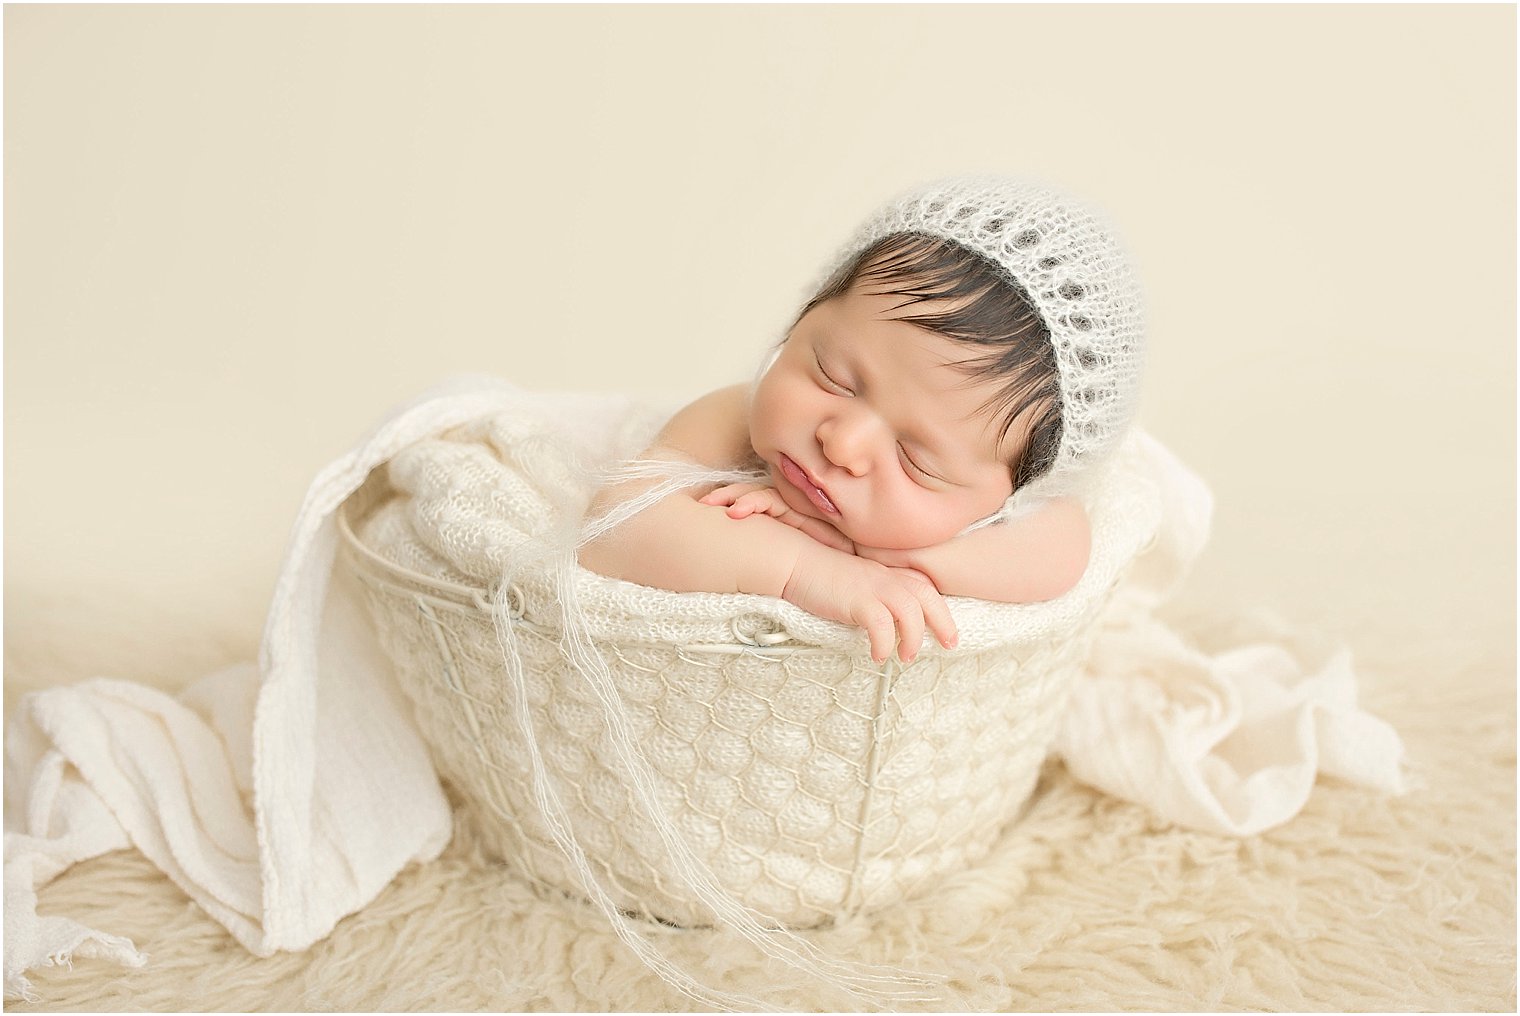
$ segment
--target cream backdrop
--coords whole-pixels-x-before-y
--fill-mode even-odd
[[[7,6],[4,13],[5,625],[54,624],[83,591],[194,624],[264,600],[308,480],[390,407],[455,371],[492,372],[532,388],[625,391],[671,401],[746,377],[836,246],[877,201],[927,176],[987,168],[1039,175],[1103,204],[1120,227],[1149,291],[1151,348],[1141,420],[1211,482],[1218,500],[1214,539],[1187,595],[1200,604],[1253,604],[1384,647],[1426,632],[1513,649],[1515,612],[1515,7],[1491,6],[1078,6],[333,6]]]

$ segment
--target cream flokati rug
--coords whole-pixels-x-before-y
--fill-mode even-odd
[[[1075,784],[1057,763],[1048,765],[1028,812],[977,868],[945,882],[926,897],[810,935],[821,948],[860,959],[947,974],[954,994],[927,1008],[985,1010],[1515,1010],[1515,668],[1510,645],[1418,643],[1390,628],[1384,641],[1367,632],[1353,641],[1365,704],[1400,730],[1422,788],[1397,800],[1323,780],[1298,818],[1260,837],[1238,841],[1168,828],[1139,809]],[[40,913],[68,913],[97,928],[132,938],[151,958],[141,970],[90,960],[34,973],[40,1004],[9,1003],[6,1010],[686,1010],[691,1003],[633,957],[588,905],[523,883],[507,865],[484,860],[463,828],[439,861],[409,868],[375,901],[306,953],[255,959],[137,853],[128,850],[81,864],[40,891]],[[6,701],[29,689],[101,674],[175,687],[222,663],[253,657],[263,612],[256,600],[176,618],[120,601],[51,602],[11,589],[6,604]],[[848,1009],[849,1001],[766,962],[747,945],[712,932],[651,929],[670,956],[709,985],[762,995],[784,1009]],[[1232,641],[1226,624],[1197,616],[1172,619],[1205,648]]]

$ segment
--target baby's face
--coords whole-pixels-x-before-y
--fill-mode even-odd
[[[828,522],[858,544],[885,549],[914,549],[940,544],[1000,508],[1012,491],[1009,463],[1023,432],[1017,423],[1000,446],[996,414],[982,408],[997,389],[996,382],[969,383],[965,372],[950,363],[974,356],[975,350],[898,318],[902,314],[935,310],[930,304],[893,311],[903,298],[854,289],[812,309],[798,322],[754,393],[749,434],[755,451],[768,465],[775,488],[792,509]]]

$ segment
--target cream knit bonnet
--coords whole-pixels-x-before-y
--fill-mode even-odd
[[[909,232],[951,240],[999,265],[1026,295],[1048,329],[1058,365],[1063,432],[1055,459],[1049,470],[1014,497],[1021,502],[1027,493],[1048,496],[1080,490],[1092,468],[1114,450],[1134,418],[1143,356],[1144,332],[1142,293],[1128,258],[1100,212],[1050,186],[1023,179],[998,176],[965,176],[934,181],[902,194],[875,212],[830,265],[823,278],[828,279],[876,241],[892,233]]]

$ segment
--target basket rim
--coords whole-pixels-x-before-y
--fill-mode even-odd
[[[1076,587],[1056,599],[1027,604],[1004,604],[967,597],[948,598],[970,604],[971,616],[956,616],[964,638],[951,653],[1028,645],[1047,637],[1068,635],[1074,627],[1094,620],[1136,561],[1159,537],[1158,521],[1150,517],[1159,506],[1135,502],[1143,496],[1126,482],[1115,489],[1107,536],[1094,542],[1094,554]],[[727,612],[718,617],[709,604],[691,624],[704,629],[678,639],[682,644],[735,643],[732,612],[765,619],[768,637],[759,645],[854,651],[837,623],[816,618],[782,600],[750,594],[674,592],[650,588],[657,595],[629,606],[618,594],[621,587],[635,584],[585,571],[590,583],[584,592],[618,612],[642,621],[669,598],[716,597]],[[383,470],[376,470],[335,512],[340,548],[358,576],[455,609],[492,614],[494,601],[501,593],[500,584],[475,579],[468,584],[420,573],[390,559],[359,537],[355,528],[399,492]],[[529,590],[512,585],[506,591],[515,602],[512,614],[521,618]],[[930,639],[926,651],[936,656],[942,650]],[[978,635],[968,645],[966,621]],[[738,642],[755,648],[753,639],[739,637]]]
[[[368,581],[384,584],[398,591],[443,607],[491,615],[493,591],[485,586],[469,586],[417,573],[384,557],[362,541],[354,530],[350,514],[365,512],[356,501],[350,501],[335,514],[342,545],[350,560]],[[709,642],[699,641],[678,643],[682,649],[707,653],[745,653],[771,657],[779,653],[812,652],[836,652],[834,648],[791,643],[792,636],[785,632],[773,635],[762,633],[746,638],[736,632],[734,641]],[[512,607],[511,616],[514,622],[544,631],[549,630],[523,617],[521,593],[509,586],[508,594]],[[658,640],[632,640],[654,644],[667,644]]]
[[[356,500],[351,498],[341,506],[336,515],[336,522],[341,542],[361,566],[393,582],[418,587],[440,598],[457,602],[462,606],[488,609],[490,590],[485,586],[464,585],[413,571],[382,556],[358,538],[349,515],[360,510]]]

